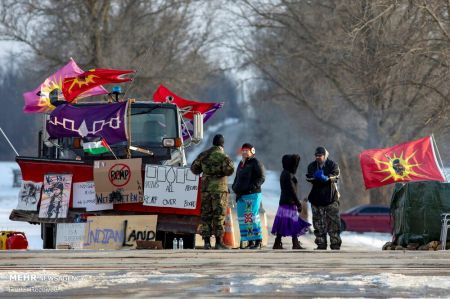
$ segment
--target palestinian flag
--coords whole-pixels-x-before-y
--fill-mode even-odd
[[[97,141],[83,142],[83,148],[85,153],[88,153],[94,155],[100,154],[108,152],[111,152],[111,150],[109,146],[105,140],[103,139],[99,141]]]

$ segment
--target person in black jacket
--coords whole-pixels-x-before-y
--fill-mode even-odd
[[[304,249],[300,244],[298,237],[306,233],[310,225],[310,224],[299,217],[299,214],[302,210],[302,206],[297,194],[298,181],[295,176],[300,160],[300,156],[296,154],[291,155],[284,155],[282,158],[282,162],[283,170],[280,176],[280,183],[281,193],[279,203],[279,205],[272,229],[272,234],[277,235],[272,249],[283,249],[282,242],[282,237],[291,236],[292,238],[293,249]]]
[[[262,232],[259,211],[262,199],[261,192],[261,187],[265,180],[264,167],[261,162],[256,159],[255,154],[255,149],[249,142],[242,145],[241,151],[242,159],[239,164],[236,171],[236,175],[233,183],[232,188],[236,195],[238,217],[241,239],[241,249],[242,247],[243,241],[249,241],[249,248],[254,249],[261,248],[262,244]]]
[[[308,198],[312,207],[314,233],[316,238],[315,241],[318,250],[326,250],[327,246],[327,232],[330,237],[330,248],[334,250],[339,250],[342,242],[340,236],[339,194],[337,187],[337,183],[340,173],[338,164],[328,158],[328,151],[323,147],[318,147],[315,152],[316,160],[308,165],[306,180],[312,184],[312,188]]]

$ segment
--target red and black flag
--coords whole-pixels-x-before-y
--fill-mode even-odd
[[[438,163],[432,136],[397,145],[389,148],[379,149],[371,149],[363,151],[360,155],[360,162],[366,188],[368,189],[398,182],[421,181],[437,181],[444,182],[446,179]]]
[[[99,69],[92,69],[81,74],[75,77],[65,78],[63,82],[62,89],[66,101],[70,102],[87,91],[97,86],[105,84],[117,83],[121,83],[131,81],[131,78],[123,78],[120,76],[127,74],[135,72],[136,71],[130,70]]]

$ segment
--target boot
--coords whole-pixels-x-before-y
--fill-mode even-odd
[[[253,245],[248,248],[250,249],[261,249],[262,247],[262,240],[256,240],[254,244]]]
[[[204,249],[207,250],[211,249],[210,237],[204,237]]]
[[[253,249],[251,248],[255,245],[254,241],[248,241],[248,244],[246,248],[249,249]]]
[[[284,249],[282,245],[281,238],[283,238],[279,235],[277,235],[277,236],[274,243],[273,248],[274,249]]]
[[[298,237],[292,237],[292,245],[293,243],[292,249],[296,250],[299,249],[306,249],[302,247],[298,239]]]
[[[227,247],[224,243],[223,245],[222,238],[216,236],[216,238],[215,249],[220,250],[227,250],[231,248]]]

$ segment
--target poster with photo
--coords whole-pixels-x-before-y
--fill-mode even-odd
[[[66,218],[68,213],[69,203],[71,193],[72,181],[72,174],[48,174],[44,176],[44,184],[41,199],[40,209],[39,214],[39,218]]]
[[[19,194],[18,201],[17,210],[36,211],[38,210],[38,204],[41,196],[42,182],[22,181],[21,188]]]

